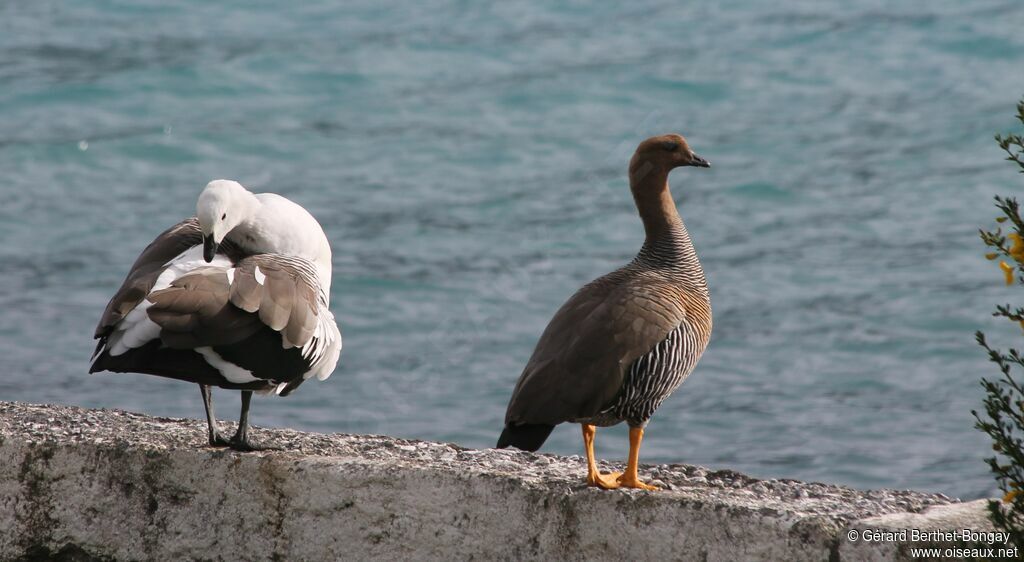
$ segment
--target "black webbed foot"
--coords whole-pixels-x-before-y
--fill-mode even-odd
[[[280,450],[280,448],[261,444],[254,442],[249,436],[249,429],[248,424],[240,425],[238,429],[231,439],[228,446],[233,450],[243,452],[263,451],[274,450]]]
[[[236,434],[229,442],[228,447],[233,450],[241,452],[272,451],[283,450],[279,447],[277,447],[256,443],[246,436],[240,437]]]
[[[209,446],[214,447],[229,447],[232,441],[226,438],[218,431],[213,433],[209,437]]]

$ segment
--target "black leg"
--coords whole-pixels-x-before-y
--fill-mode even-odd
[[[218,429],[215,417],[212,399],[212,391],[210,386],[200,384],[200,389],[203,399],[208,425],[208,436],[210,446],[218,447],[227,446],[231,443],[221,435]]]
[[[239,420],[239,426],[237,431],[230,441],[230,447],[234,450],[245,451],[275,450],[275,447],[270,447],[258,445],[252,442],[248,435],[248,418],[251,400],[253,391],[247,390],[241,391],[241,399],[242,405]]]

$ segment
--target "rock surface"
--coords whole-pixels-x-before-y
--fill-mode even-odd
[[[641,476],[666,489],[658,492],[602,491],[583,486],[585,464],[581,458],[498,450],[470,450],[453,445],[376,436],[312,434],[280,429],[258,429],[255,437],[282,447],[280,452],[240,453],[205,447],[205,421],[150,417],[121,411],[0,402],[0,530],[0,559],[143,560],[501,559],[602,560],[897,560],[906,555],[906,544],[851,542],[846,535],[852,529],[931,525],[935,527],[988,529],[983,502],[959,503],[944,496],[908,491],[859,491],[839,486],[784,480],[758,480],[735,472],[684,465],[642,466]]]

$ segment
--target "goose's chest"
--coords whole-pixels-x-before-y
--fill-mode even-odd
[[[623,386],[612,405],[601,413],[604,417],[614,418],[615,423],[624,420],[632,427],[644,427],[662,402],[678,388],[696,365],[707,344],[707,339],[698,327],[685,320],[649,352],[635,360],[629,367]]]

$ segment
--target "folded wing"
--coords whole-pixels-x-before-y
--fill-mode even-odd
[[[152,304],[147,310],[150,319],[161,327],[161,338],[166,346],[177,348],[191,348],[228,345],[247,339],[264,326],[280,333],[284,349],[307,346],[312,341],[323,311],[321,293],[313,264],[300,258],[275,254],[261,254],[241,259],[233,268],[211,267],[198,268],[174,280],[169,287],[152,292],[147,298]]]

